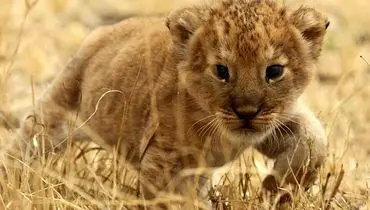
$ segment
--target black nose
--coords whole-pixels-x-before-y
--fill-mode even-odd
[[[250,106],[241,106],[233,108],[233,109],[235,113],[240,119],[245,121],[248,122],[255,118],[257,115],[259,111],[259,109],[258,107]]]

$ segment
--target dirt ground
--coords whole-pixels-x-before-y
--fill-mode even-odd
[[[303,4],[313,6],[328,15],[331,23],[315,78],[304,95],[304,99],[320,118],[324,122],[329,140],[329,151],[328,160],[322,172],[323,179],[330,172],[333,177],[337,176],[342,165],[345,172],[343,180],[330,207],[337,209],[369,209],[370,159],[370,82],[370,20],[369,14],[370,8],[370,0],[348,1],[344,0],[298,1],[289,0],[285,1],[281,0],[277,2],[289,5],[293,8]],[[22,117],[26,111],[32,108],[33,99],[39,97],[53,78],[63,67],[76,50],[83,39],[97,26],[111,23],[130,16],[140,15],[159,14],[165,13],[173,9],[194,4],[206,4],[206,1],[184,0],[140,0],[136,1],[126,0],[109,0],[103,1],[83,0],[0,0],[0,109],[14,114],[16,118]],[[31,194],[24,193],[21,188],[17,188],[1,181],[0,194],[0,209],[14,209],[19,208],[23,205],[31,208],[35,199]],[[70,198],[57,190],[53,202],[58,204],[61,209],[71,208],[84,209],[90,208],[81,204],[75,197]],[[0,118],[0,148],[6,148],[9,143],[10,135],[9,128]],[[258,172],[263,174],[268,168],[262,162],[256,166]],[[90,197],[79,191],[73,191],[88,200]],[[71,188],[68,178],[60,181]],[[95,200],[91,206],[100,207],[99,200]],[[37,205],[37,209],[46,209]],[[46,197],[51,195],[46,193]]]

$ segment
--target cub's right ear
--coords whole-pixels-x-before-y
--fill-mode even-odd
[[[204,21],[207,15],[205,11],[199,8],[187,8],[179,10],[173,12],[168,16],[166,24],[170,31],[174,42],[177,45],[185,45],[188,41],[193,33],[199,28]]]

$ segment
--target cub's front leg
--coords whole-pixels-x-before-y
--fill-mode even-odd
[[[264,142],[256,146],[256,149],[265,155],[275,160],[274,167],[272,173],[265,178],[263,182],[263,187],[271,191],[276,191],[278,186],[289,183],[297,185],[299,184],[305,188],[313,184],[317,177],[319,167],[324,163],[326,152],[327,138],[323,127],[316,117],[302,102],[298,101],[295,105],[289,122],[285,123],[274,130],[272,135],[266,138]]]

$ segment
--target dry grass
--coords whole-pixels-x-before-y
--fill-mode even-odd
[[[326,125],[330,152],[327,163],[323,169],[317,185],[308,192],[286,190],[291,194],[292,202],[280,206],[284,208],[301,209],[369,209],[370,158],[370,85],[367,80],[370,76],[370,19],[367,15],[370,10],[370,2],[366,0],[323,0],[319,2],[305,2],[327,13],[332,23],[328,34],[326,43],[315,81],[310,86],[304,97]],[[56,73],[62,69],[68,58],[77,48],[84,37],[96,26],[114,21],[129,15],[160,13],[191,3],[190,1],[170,0],[155,1],[151,0],[130,1],[126,0],[108,0],[103,3],[91,0],[77,1],[49,0],[45,1],[29,0],[0,0],[0,108],[19,117],[32,107],[33,100],[39,96]],[[15,160],[11,164],[7,164],[10,157],[3,152],[10,144],[12,134],[8,129],[9,125],[0,125],[0,155],[4,170],[0,175],[0,209],[121,209],[138,201],[126,195],[135,193],[135,174],[123,169],[125,164],[115,164],[114,158],[106,152],[91,144],[74,145],[66,154],[59,155],[30,167],[28,163]],[[260,177],[265,175],[271,163],[265,160],[253,151],[247,151],[240,160],[220,170],[219,174],[228,173],[220,178],[210,196],[216,206],[219,202],[222,209],[257,209],[274,207],[274,198],[259,195]],[[290,0],[287,4],[298,5],[303,2]],[[86,153],[78,152],[81,147]]]

